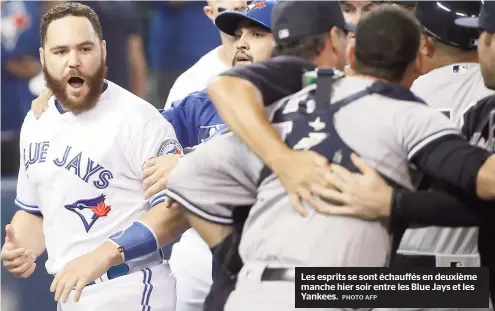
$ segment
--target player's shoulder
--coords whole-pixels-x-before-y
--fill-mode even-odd
[[[193,153],[201,154],[200,160],[206,158],[210,159],[217,163],[225,163],[238,160],[245,157],[255,156],[240,139],[237,135],[224,126],[216,132],[204,142],[196,146]]]
[[[261,64],[270,67],[274,66],[275,67],[284,67],[289,66],[299,68],[310,71],[315,69],[316,67],[313,63],[301,57],[284,55],[279,55],[281,56],[276,56],[269,59],[265,61],[260,63]]]
[[[21,132],[27,133],[32,130],[39,131],[39,125],[45,123],[49,123],[51,124],[57,120],[57,117],[60,117],[64,112],[61,107],[57,107],[55,97],[51,96],[48,101],[47,108],[45,112],[37,119],[34,114],[33,110],[30,109],[24,118],[21,130]]]
[[[173,133],[174,131],[172,125],[162,115],[157,108],[148,102],[119,86],[109,81],[107,91],[111,91],[106,96],[107,102],[111,107],[112,109],[105,110],[112,114],[111,118],[114,120],[118,120],[119,126],[122,129],[118,132],[124,137],[129,137],[133,135],[133,133],[139,132],[145,129],[150,130],[154,129],[158,133],[152,133],[157,135],[162,132]]]
[[[184,111],[188,110],[193,110],[196,112],[200,112],[205,109],[209,109],[209,107],[212,107],[212,103],[208,95],[206,90],[200,90],[202,91],[197,91],[190,94],[183,98],[183,99],[172,102],[171,107],[175,110],[179,110]]]
[[[265,113],[272,119],[275,113],[282,110],[284,114],[285,113],[294,112],[294,110],[299,103],[303,103],[312,99],[313,95],[316,90],[316,84],[312,84],[314,85],[309,85],[297,92],[284,97],[265,107]],[[296,103],[297,105],[292,105]]]
[[[476,91],[485,91],[483,83],[478,83],[483,81],[480,65],[477,63],[460,63],[458,64],[451,64],[438,68],[432,70],[418,77],[413,83],[411,87],[412,91],[419,94],[425,94],[427,95],[431,93],[442,92],[448,90],[455,92],[457,88],[463,87],[476,89]]]
[[[315,100],[315,94],[317,87],[317,73],[316,69],[311,71],[305,71],[306,74],[314,75],[315,79],[315,83],[310,83],[295,93],[291,94],[279,99],[273,103],[265,107],[265,111],[269,116],[273,117],[273,114],[278,111],[283,109],[283,113],[290,112],[297,107],[296,103],[303,103]],[[333,79],[333,85],[339,84],[345,77],[344,73],[338,70],[334,70]],[[301,74],[301,81],[303,80],[302,71]]]
[[[188,101],[193,100],[209,101],[210,99],[207,93],[207,90],[205,89],[201,89],[203,90],[196,91],[191,93],[184,98],[184,100]]]
[[[254,77],[274,76],[272,75],[274,74],[281,77],[294,75],[295,76],[303,74],[305,72],[315,70],[316,66],[311,62],[302,58],[293,56],[276,56],[262,62],[249,64],[244,66],[237,66],[223,72],[219,75],[239,77],[248,80]]]
[[[469,108],[464,114],[461,120],[462,124],[461,124],[463,132],[471,141],[473,143],[480,146],[484,146],[479,144],[483,141],[483,143],[489,141],[491,129],[490,128],[495,119],[495,95],[490,95],[480,100],[474,105]]]
[[[36,119],[34,116],[34,113],[30,110],[25,117],[22,124],[20,132],[20,141],[22,144],[22,141],[26,138],[34,131]]]
[[[153,105],[129,91],[110,81],[107,81],[108,85],[108,89],[102,94],[102,99],[107,101],[112,107],[112,113],[118,114],[123,118],[128,118],[136,122],[140,120],[146,120],[160,115],[157,109]]]
[[[468,115],[477,120],[479,120],[487,116],[493,111],[495,111],[495,94],[492,94],[479,100],[479,101],[468,109],[465,113],[465,115]]]

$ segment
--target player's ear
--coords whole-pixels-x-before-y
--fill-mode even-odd
[[[330,43],[331,48],[334,53],[334,54],[338,55],[338,54],[340,47],[339,45],[341,41],[341,35],[340,30],[336,27],[332,27],[332,28],[328,34],[327,43]]]
[[[39,50],[40,60],[40,64],[41,62],[42,67],[44,67],[44,51],[42,47],[40,47]]]
[[[213,12],[213,8],[210,6],[205,6],[203,9],[204,12],[207,17],[214,23],[215,18]]]
[[[101,46],[103,58],[106,62],[107,52],[106,45],[106,41],[104,40],[102,40],[101,42]]]
[[[422,47],[420,52],[426,57],[431,58],[435,53],[435,44],[433,39],[427,35],[426,34],[422,34],[421,37],[422,38],[421,43]]]

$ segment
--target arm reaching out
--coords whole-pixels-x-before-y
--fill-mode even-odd
[[[340,166],[335,164],[331,166],[332,173],[328,174],[327,179],[335,189],[328,189],[323,198],[338,206],[320,209],[319,212],[331,215],[349,216],[369,220],[391,217],[391,222],[407,224],[413,226],[444,226],[455,227],[474,226],[479,225],[479,217],[469,206],[477,203],[467,203],[447,193],[432,190],[415,192],[395,189],[388,185],[375,169],[369,166],[361,159],[355,155],[351,155],[351,160],[362,174],[355,174]]]
[[[267,164],[280,179],[289,194],[294,208],[302,215],[307,215],[307,211],[303,207],[300,201],[304,200],[314,207],[318,207],[316,202],[313,198],[311,193],[318,194],[321,187],[312,187],[316,185],[326,186],[322,184],[324,174],[327,170],[327,158],[311,151],[294,151],[287,146],[273,127],[265,114],[262,95],[255,85],[241,78],[229,76],[219,76],[208,84],[208,93],[222,119],[232,131],[237,134],[246,145]]]
[[[71,261],[58,273],[51,284],[50,291],[55,293],[55,300],[58,301],[66,302],[72,290],[74,289],[73,301],[78,302],[85,286],[105,273],[112,267],[136,258],[150,254],[172,241],[189,228],[189,224],[186,219],[181,208],[176,204],[171,204],[168,200],[157,205],[146,213],[136,222],[125,230],[117,233],[95,250]]]

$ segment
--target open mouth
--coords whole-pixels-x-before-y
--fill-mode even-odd
[[[239,55],[237,56],[236,57],[236,62],[249,62],[251,61],[250,58],[244,55]]]
[[[72,88],[77,89],[83,86],[85,80],[79,77],[71,77],[68,81],[68,83]]]

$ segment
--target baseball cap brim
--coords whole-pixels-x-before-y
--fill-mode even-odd
[[[245,21],[250,21],[254,24],[271,32],[271,27],[268,25],[258,20],[248,16],[242,13],[236,12],[225,12],[219,15],[215,18],[215,23],[219,30],[231,36],[234,36],[235,32],[238,28],[239,24]]]
[[[463,17],[455,20],[455,24],[463,27],[470,28],[480,28],[479,18],[477,17]]]

